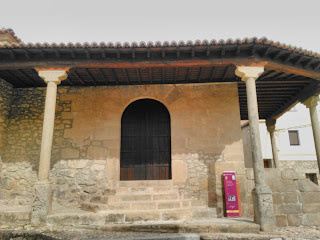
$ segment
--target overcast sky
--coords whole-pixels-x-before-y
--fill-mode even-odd
[[[85,1],[77,0],[27,0],[7,1],[1,0],[0,27],[12,28],[18,37],[24,42],[58,42],[105,42],[160,41],[208,39],[220,39],[253,37],[255,36],[259,38],[265,36],[269,39],[300,47],[320,53],[320,0],[231,0],[207,1],[201,0],[191,1],[159,0],[155,1],[149,0],[114,1],[102,0],[89,0]]]

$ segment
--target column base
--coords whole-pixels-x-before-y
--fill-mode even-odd
[[[265,185],[266,186],[255,186],[255,187],[252,191],[254,210],[254,219],[256,223],[260,225],[261,231],[270,232],[276,231],[277,227],[274,212],[274,210],[272,194],[271,190]]]
[[[34,186],[34,193],[31,211],[31,225],[36,226],[45,225],[46,223],[46,216],[52,212],[52,201],[53,193],[52,188],[50,183],[46,181],[42,182],[38,181]]]

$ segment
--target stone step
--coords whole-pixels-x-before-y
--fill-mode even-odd
[[[89,214],[83,214],[82,217],[77,214],[75,215],[66,216],[66,214],[55,214],[53,218],[53,216],[49,216],[48,218],[55,221],[60,221],[59,225],[86,225],[90,224],[97,225],[101,225],[119,223],[137,223],[141,222],[168,221],[175,221],[198,220],[210,220],[216,218],[215,209],[210,209],[206,208],[204,209],[192,209],[168,210],[156,211],[152,210],[136,211],[129,212],[125,211],[102,211],[97,214],[93,213]]]
[[[149,210],[155,210],[178,209],[187,209],[192,207],[192,201],[188,200],[172,200],[170,201],[157,201],[149,202],[151,201],[133,202],[115,202],[106,204],[102,203],[100,203],[86,202],[81,205],[81,209],[84,210],[88,211],[97,212],[107,210],[122,211],[126,211]]]
[[[92,197],[90,202],[110,203],[117,202],[117,203],[122,202],[130,202],[149,201],[169,200],[176,200],[180,198],[179,194],[177,193],[159,193],[157,194],[141,194],[125,195],[121,195],[101,196],[94,196]]]
[[[104,195],[116,195],[137,194],[156,193],[169,193],[178,192],[178,187],[176,186],[157,186],[153,187],[120,187],[116,189],[113,190],[115,191],[108,190],[110,191],[104,191]]]
[[[143,187],[148,187],[165,186],[172,186],[173,184],[172,180],[143,180],[139,181],[119,181],[118,183],[118,187],[138,187],[136,188]]]

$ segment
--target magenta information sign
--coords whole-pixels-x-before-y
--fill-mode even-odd
[[[237,186],[235,176],[235,172],[233,171],[226,171],[224,172],[223,173],[224,183],[225,193],[226,209],[227,217],[240,217],[239,202],[237,191]]]

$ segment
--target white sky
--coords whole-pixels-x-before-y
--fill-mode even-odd
[[[77,1],[73,0],[23,0],[9,1],[1,0],[0,27],[12,28],[18,37],[24,42],[58,42],[104,42],[160,41],[208,39],[220,39],[253,37],[255,36],[259,38],[265,36],[269,39],[292,45],[320,53],[320,0],[219,0],[203,1],[173,0],[169,1],[165,0],[133,0],[129,1],[121,0],[116,1],[98,0]]]

